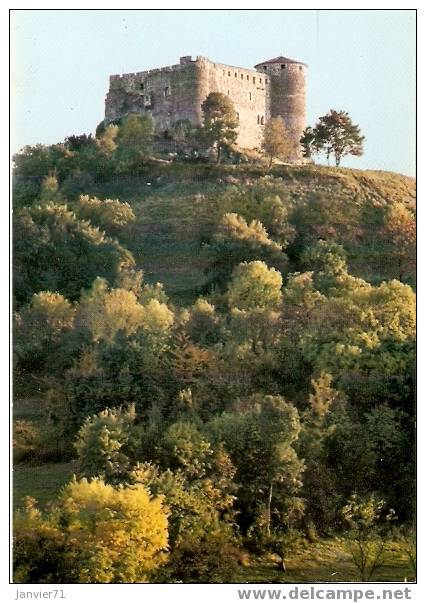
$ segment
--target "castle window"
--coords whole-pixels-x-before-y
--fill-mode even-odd
[[[265,84],[268,84],[268,79],[265,79]]]
[[[260,117],[261,116],[257,115],[257,124],[260,124]]]
[[[264,71],[268,70],[267,69],[267,67],[265,66],[263,66]]]
[[[256,82],[256,78],[254,76],[253,78],[253,84],[257,83]]]
[[[251,102],[252,98],[252,94],[253,93],[249,92],[249,99]]]
[[[165,87],[164,90],[164,96],[166,97],[170,96],[170,89],[169,87]]]
[[[250,77],[251,76],[247,75],[247,81],[249,81]]]
[[[260,122],[261,125],[264,125],[264,116],[262,116]]]
[[[244,77],[244,74],[241,74],[241,78],[243,81]]]
[[[281,69],[285,69],[286,65],[285,67],[285,64],[281,64]]]
[[[299,70],[302,71],[303,67],[302,69],[302,66],[299,66]]]
[[[144,83],[140,83],[140,89],[143,90],[144,90]]]
[[[229,97],[230,94],[230,91],[228,89],[227,93]]]
[[[236,71],[235,73],[235,77],[236,79],[238,75]]]
[[[231,76],[231,72],[229,70],[228,72],[228,76],[230,77]]]

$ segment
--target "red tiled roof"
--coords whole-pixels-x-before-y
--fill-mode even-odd
[[[254,66],[257,67],[267,64],[277,64],[288,63],[306,65],[305,63],[285,57],[281,56],[280,56],[266,61],[264,61]]]

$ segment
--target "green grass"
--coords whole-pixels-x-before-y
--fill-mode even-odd
[[[36,499],[39,503],[41,507],[45,507],[47,503],[56,497],[62,486],[70,480],[75,470],[73,463],[44,464],[39,466],[21,465],[14,466],[13,475],[13,507],[16,509],[22,506],[23,497],[30,496]]]
[[[314,544],[308,544],[304,547],[300,548],[286,559],[286,572],[271,563],[261,559],[252,560],[248,567],[240,567],[235,577],[235,582],[242,583],[299,583],[340,582],[359,582],[359,576],[343,541],[336,539],[323,539]],[[389,546],[384,565],[372,576],[372,581],[379,582],[396,582],[413,581],[414,577],[406,556],[397,543],[393,543]]]
[[[411,206],[415,203],[415,179],[388,172],[355,170],[320,166],[274,166],[271,172],[259,165],[210,165],[173,164],[147,166],[145,176],[115,178],[111,181],[95,185],[87,192],[103,198],[114,197],[130,203],[135,211],[137,219],[133,227],[120,238],[125,246],[131,250],[139,266],[143,267],[146,283],[162,282],[167,293],[175,303],[185,305],[193,302],[198,291],[206,282],[205,270],[208,260],[199,245],[201,235],[210,229],[217,218],[218,206],[222,193],[233,184],[250,184],[265,176],[274,177],[280,191],[289,196],[296,202],[302,202],[311,192],[324,192],[343,205],[352,204],[355,212],[365,202],[381,206],[395,200],[401,201]],[[362,265],[353,272],[358,276],[370,278],[369,274],[364,274]]]

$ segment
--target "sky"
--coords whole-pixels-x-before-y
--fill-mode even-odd
[[[366,137],[364,154],[361,158],[347,157],[341,165],[363,169],[382,169],[410,175],[415,175],[416,79],[416,33],[415,10],[175,10],[13,10],[11,14],[12,152],[26,145],[55,143],[72,134],[93,132],[103,117],[105,96],[108,89],[109,75],[139,71],[178,63],[180,55],[205,56],[214,61],[249,68],[260,62],[279,55],[297,59],[308,64],[307,123],[312,125],[332,108],[347,111]]]

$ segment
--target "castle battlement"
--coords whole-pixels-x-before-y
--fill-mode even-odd
[[[243,148],[259,148],[265,123],[272,117],[281,116],[294,139],[299,141],[305,126],[306,100],[306,64],[281,56],[258,64],[252,69],[213,62],[202,56],[183,56],[177,64],[134,73],[111,75],[105,105],[105,122],[111,122],[130,113],[149,114],[153,120],[155,131],[159,133],[167,131],[179,120],[188,120],[196,126],[202,125],[202,103],[210,92],[219,92],[230,97],[239,116],[239,126],[238,145]]]

